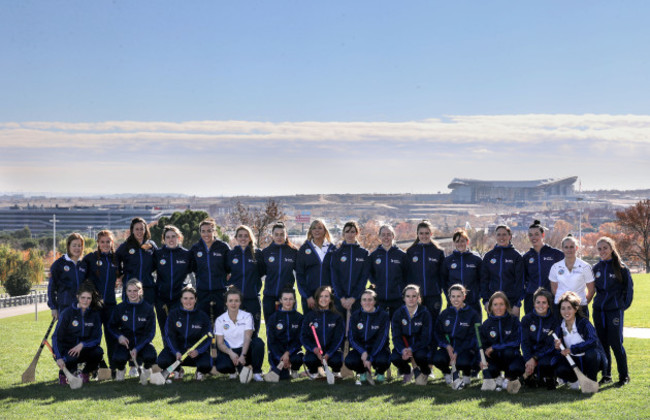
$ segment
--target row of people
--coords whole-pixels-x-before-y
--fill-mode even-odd
[[[480,324],[478,314],[465,303],[466,289],[457,283],[448,290],[451,303],[434,324],[426,306],[422,305],[419,286],[409,284],[403,291],[403,304],[389,322],[388,312],[376,306],[376,293],[371,290],[363,291],[360,310],[355,311],[349,322],[351,348],[345,359],[342,350],[345,326],[333,303],[332,289],[328,286],[320,287],[314,296],[318,308],[304,316],[295,310],[295,292],[286,289],[281,295],[282,307],[272,315],[267,325],[269,364],[277,367],[282,378],[296,377],[303,362],[311,377],[315,377],[323,360],[337,373],[344,364],[360,375],[359,383],[374,370],[378,381],[385,381],[384,374],[392,362],[408,383],[412,376],[411,368],[418,367],[425,382],[433,364],[442,371],[449,384],[451,364],[464,374],[463,383],[468,385],[473,371],[478,368],[478,347],[474,327]],[[240,309],[241,293],[233,287],[226,293],[227,311],[212,324],[207,315],[196,307],[196,292],[190,285],[183,290],[180,306],[169,314],[163,335],[164,349],[157,357],[151,342],[155,334],[154,308],[142,299],[142,283],[134,279],[127,283],[127,300],[116,307],[111,316],[108,330],[120,345],[113,355],[118,380],[124,379],[126,360],[133,359],[143,365],[142,382],[146,383],[154,363],[164,369],[178,360],[197,369],[196,379],[201,379],[214,368],[219,372],[233,375],[244,366],[252,366],[254,379],[261,381],[265,344],[255,333],[251,314]],[[482,367],[494,378],[517,379],[521,374],[536,375],[551,389],[555,386],[554,374],[575,386],[577,378],[557,349],[560,343],[549,338],[548,332],[558,332],[568,350],[561,354],[573,354],[587,376],[595,380],[598,371],[606,372],[607,360],[593,327],[580,313],[580,299],[574,292],[566,292],[561,299],[562,323],[551,315],[551,293],[541,288],[535,293],[534,310],[521,321],[512,312],[505,293],[496,292],[489,301],[489,317],[480,327],[480,341],[488,360]],[[59,366],[74,370],[79,362],[86,362],[82,375],[84,382],[102,358],[99,298],[94,288],[85,283],[80,289],[78,303],[63,311],[54,334],[54,347]],[[182,360],[183,354],[212,330],[216,336],[218,351],[216,359],[211,359],[208,340]],[[392,331],[393,351],[389,351],[389,324]],[[65,384],[65,377],[61,372],[60,381]],[[182,369],[175,376],[182,379]]]
[[[358,244],[359,228],[354,221],[343,226],[343,242],[338,248],[333,245],[327,226],[318,219],[311,224],[306,242],[298,249],[288,240],[286,228],[280,222],[272,227],[273,243],[263,250],[255,250],[253,232],[245,226],[238,227],[235,236],[237,244],[233,249],[215,237],[216,223],[209,218],[199,225],[201,240],[189,250],[182,248],[182,235],[176,227],[166,226],[163,233],[164,247],[157,248],[143,219],[135,218],[131,224],[129,238],[113,253],[113,236],[108,230],[98,233],[98,251],[89,254],[80,261],[84,238],[75,233],[68,238],[68,252],[52,266],[49,303],[54,314],[75,301],[71,296],[84,279],[91,279],[105,301],[101,319],[106,329],[109,316],[116,303],[114,289],[117,278],[123,273],[125,278],[143,278],[145,301],[155,305],[160,329],[164,327],[167,315],[180,301],[180,293],[190,272],[195,272],[199,306],[213,320],[225,310],[224,291],[231,284],[242,291],[242,308],[253,314],[256,334],[259,328],[262,309],[268,321],[278,305],[280,290],[293,286],[296,278],[303,305],[303,314],[317,307],[313,295],[318,286],[333,285],[334,303],[340,313],[353,312],[359,308],[361,293],[370,281],[377,294],[377,305],[389,311],[390,318],[402,304],[400,293],[405,285],[411,283],[421,287],[423,302],[435,322],[442,306],[441,290],[457,282],[468,289],[467,303],[481,316],[481,308],[496,291],[503,291],[513,305],[513,312],[518,316],[522,300],[527,314],[532,311],[534,289],[542,287],[554,292],[556,305],[564,291],[574,291],[580,296],[585,313],[599,283],[602,297],[597,305],[599,334],[607,349],[612,348],[619,364],[625,366],[622,342],[622,312],[631,303],[632,283],[629,271],[621,263],[613,243],[605,237],[598,241],[604,263],[594,268],[595,276],[588,264],[576,257],[577,241],[569,236],[562,241],[562,252],[544,244],[545,230],[537,220],[530,226],[528,234],[533,247],[522,257],[512,246],[510,228],[500,225],[495,230],[497,245],[482,258],[469,250],[469,236],[461,229],[452,236],[456,250],[448,256],[430,239],[434,228],[425,220],[417,226],[417,240],[404,252],[394,244],[394,230],[386,224],[379,229],[380,246],[371,254]],[[624,302],[611,303],[610,289],[625,294]],[[109,359],[116,344],[107,333]],[[259,299],[264,276],[263,302]],[[617,281],[607,281],[608,276]],[[608,273],[607,261],[611,262]]]

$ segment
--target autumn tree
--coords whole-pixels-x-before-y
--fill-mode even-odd
[[[150,229],[152,239],[157,243],[162,245],[162,233],[166,225],[174,225],[180,230],[183,235],[183,246],[187,248],[191,247],[194,243],[198,242],[200,238],[199,226],[200,222],[209,217],[208,213],[204,211],[195,211],[187,209],[183,212],[175,212],[169,217],[161,217]],[[228,236],[224,234],[219,226],[217,226],[216,237],[225,241],[229,241]]]
[[[556,248],[561,250],[561,245],[562,239],[571,233],[575,236],[577,236],[574,231],[574,226],[571,224],[561,219],[555,222],[553,228],[545,236],[545,243],[552,247]]]
[[[617,222],[625,232],[630,234],[635,239],[628,253],[632,256],[638,259],[644,263],[646,273],[650,273],[650,199],[646,199],[641,201],[630,207],[624,210],[616,212]]]
[[[251,228],[257,239],[256,246],[261,247],[269,242],[268,238],[269,230],[273,223],[285,220],[285,215],[281,203],[270,197],[263,207],[257,207],[245,206],[241,201],[237,201],[229,217],[230,223],[234,225],[245,225]]]

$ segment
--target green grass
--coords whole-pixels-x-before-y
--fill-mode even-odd
[[[403,385],[398,381],[375,387],[356,387],[350,379],[329,387],[325,382],[302,379],[278,384],[253,383],[246,386],[220,376],[197,384],[190,379],[162,387],[142,386],[133,379],[122,382],[91,383],[76,391],[55,384],[57,368],[45,349],[37,369],[36,384],[19,384],[22,373],[29,364],[50,321],[44,315],[35,323],[32,314],[0,320],[0,418],[85,418],[97,416],[123,418],[146,418],[165,417],[198,419],[220,417],[244,419],[253,417],[306,418],[434,418],[446,416],[472,418],[534,417],[539,418],[648,418],[648,400],[650,396],[650,340],[626,339],[632,383],[621,390],[609,385],[596,395],[588,396],[563,388],[552,392],[524,389],[517,395],[481,392],[479,382],[474,382],[470,388],[455,392],[443,384],[437,371],[437,379],[425,387]],[[158,336],[154,344],[159,351],[162,347]]]
[[[633,274],[634,288],[634,298],[631,306],[625,313],[624,325],[627,327],[639,327],[650,328],[650,274]]]

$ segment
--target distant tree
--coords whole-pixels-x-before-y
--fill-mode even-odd
[[[183,212],[175,212],[169,217],[161,217],[153,226],[149,226],[152,238],[155,242],[162,246],[162,234],[163,230],[166,225],[174,225],[180,230],[183,235],[183,247],[188,248],[200,240],[199,223],[210,216],[204,211],[195,211],[188,209]],[[216,235],[220,240],[229,241],[228,235],[227,237],[218,225]]]
[[[3,244],[0,248],[0,281],[7,291],[7,292],[13,296],[28,294],[32,284],[36,284],[42,282],[44,266],[41,254],[38,250],[20,251],[15,250]]]
[[[630,234],[635,240],[630,248],[629,254],[637,258],[644,263],[646,273],[650,273],[650,199],[646,199],[641,201],[630,207],[624,210],[616,212],[617,221],[624,231]]]
[[[361,226],[360,227],[361,233],[360,231],[359,241],[362,247],[366,248],[372,252],[380,243],[378,232],[381,225],[377,220],[371,219]]]
[[[251,228],[257,239],[256,246],[261,247],[269,243],[268,231],[274,222],[279,221],[283,221],[286,217],[280,202],[273,199],[269,198],[262,208],[246,206],[238,200],[230,214],[230,222],[234,227],[238,225],[245,225]]]
[[[573,225],[561,219],[555,222],[553,227],[550,232],[546,233],[545,239],[545,243],[554,248],[561,249],[561,245],[562,239],[570,233],[572,233],[576,236]]]

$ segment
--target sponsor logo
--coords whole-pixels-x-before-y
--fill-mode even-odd
[[[402,261],[398,260],[391,259],[390,262],[394,264],[401,264],[401,262]]]
[[[366,260],[363,258],[355,258],[355,261],[358,262],[363,262]]]
[[[613,325],[618,326],[620,325],[620,318],[616,317],[615,319],[614,317],[612,321]]]
[[[379,265],[380,263],[381,265],[381,260],[382,259],[378,258],[375,260],[375,264]]]
[[[200,329],[198,330],[202,329],[202,325],[193,325],[195,324],[191,325],[191,329]]]
[[[466,267],[469,268],[476,268],[476,265],[474,264],[466,264]]]
[[[74,320],[73,319],[72,324],[73,327],[77,327],[79,324],[80,323],[76,320]]]
[[[496,260],[497,262],[496,258],[492,258],[490,261],[491,264],[496,264]]]
[[[274,256],[270,256],[268,259],[269,262],[273,263],[275,260]]]
[[[464,327],[468,327],[470,326],[469,323],[465,322],[459,322],[459,325]]]
[[[456,262],[452,263],[450,267],[452,268],[450,269],[455,269],[459,266],[455,263]]]
[[[238,258],[234,258],[232,261],[232,264],[238,264],[239,261]]]
[[[181,328],[182,327],[182,323],[179,321],[177,321],[175,325],[176,325],[177,328]]]
[[[199,252],[196,253],[198,254],[196,254],[198,258],[200,258],[204,255],[203,254],[200,250]]]
[[[137,317],[138,322],[146,322],[147,320],[147,318],[138,317],[138,319]]]
[[[176,260],[176,263],[179,264],[186,264],[186,260]]]
[[[370,329],[372,330],[376,330],[380,328],[379,327],[378,325],[371,325]]]
[[[543,260],[546,261],[554,261],[552,257],[544,257]]]
[[[122,321],[126,322],[129,319],[127,315],[126,314],[122,316]]]
[[[282,323],[278,323],[276,326],[276,327],[278,330],[282,330],[284,327]]]
[[[515,260],[509,259],[504,259],[504,263],[513,263],[514,261]]]
[[[414,322],[413,325],[417,327],[419,327],[423,325],[423,323],[421,322]]]
[[[328,327],[333,328],[336,326],[336,323],[330,323],[329,322]]]
[[[363,323],[358,323],[357,326],[358,329],[361,330],[363,329]]]
[[[128,252],[130,252],[128,253],[132,255],[135,254],[135,249],[131,248],[131,250],[130,248]]]
[[[285,263],[286,262],[293,263],[294,261],[293,259],[289,258],[284,258]]]

